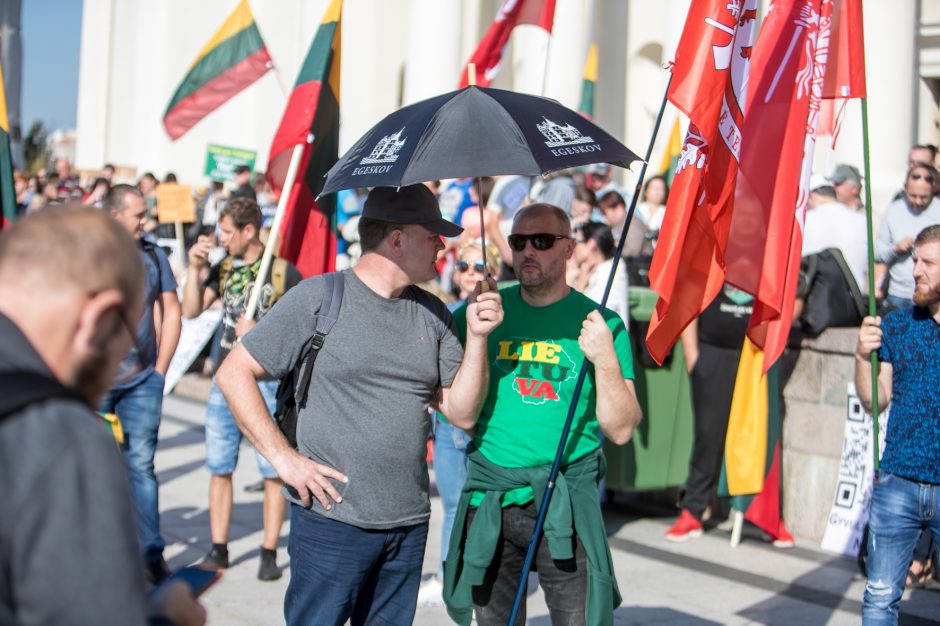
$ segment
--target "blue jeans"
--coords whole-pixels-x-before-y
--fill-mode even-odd
[[[460,496],[467,474],[467,447],[473,439],[463,431],[440,419],[436,419],[434,439],[434,467],[437,489],[441,499],[444,511],[444,519],[441,537],[441,564],[446,560],[453,526]],[[438,578],[443,580],[443,564],[438,573]]]
[[[911,297],[903,297],[888,294],[884,299],[884,303],[894,309],[905,309],[913,306],[913,301]]]
[[[164,378],[160,373],[154,371],[135,386],[109,390],[99,405],[99,412],[116,414],[120,419],[125,439],[122,449],[129,476],[129,482],[137,516],[137,528],[140,545],[146,561],[162,558],[165,542],[159,531],[158,485],[154,470],[154,463],[162,406]]]
[[[232,474],[237,466],[241,441],[243,437],[221,391],[213,380],[210,390],[207,405],[205,429],[206,443],[206,466],[211,475],[221,476]],[[269,411],[273,416],[276,406],[276,394],[278,381],[258,381],[259,388]],[[255,455],[260,474],[267,479],[277,478],[277,473],[271,464],[255,449]]]
[[[428,523],[389,529],[363,529],[330,519],[292,503],[289,545],[291,576],[285,599],[285,618],[288,625],[340,626],[350,619],[352,626],[365,624],[410,625],[414,619],[428,528]]]
[[[862,612],[864,625],[897,624],[899,604],[905,585],[905,581],[912,554],[922,529],[930,529],[936,540],[940,539],[940,485],[922,484],[880,470],[873,491],[869,524],[868,557],[867,566],[868,576]]]

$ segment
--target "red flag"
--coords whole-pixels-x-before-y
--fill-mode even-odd
[[[661,363],[682,331],[712,300],[724,282],[725,266],[725,248],[730,227],[735,183],[741,146],[749,65],[756,24],[757,0],[733,3],[722,0],[701,0],[692,4],[677,51],[668,97],[670,101],[690,118],[690,126],[682,150],[650,271],[651,288],[660,296],[647,333],[647,344],[652,357]]]
[[[499,71],[504,51],[512,31],[517,25],[528,24],[537,26],[551,34],[554,18],[555,0],[503,0],[493,23],[486,33],[462,73],[459,88],[468,87],[468,72],[467,65],[474,63],[477,69],[477,86],[488,87]]]
[[[864,57],[864,33],[861,0],[833,0],[831,19],[831,31],[828,61],[822,95],[823,99],[838,98],[866,98],[865,62]]]
[[[861,0],[834,0],[832,12],[832,32],[826,78],[823,89],[823,100],[818,131],[819,136],[827,135],[832,137],[831,146],[835,149],[844,116],[847,99],[866,97],[863,26]]]
[[[726,281],[756,297],[748,333],[749,338],[764,350],[763,372],[767,371],[784,350],[790,329],[800,263],[803,226],[832,29],[832,0],[778,0],[772,4],[764,21],[753,55],[744,130],[747,140],[743,146],[733,220],[727,248],[728,269]]]
[[[332,194],[320,199],[319,205],[315,199],[324,185],[324,175],[338,159],[339,123],[341,16],[342,0],[332,0],[322,20],[302,66],[280,124],[272,142],[266,175],[275,193],[289,193],[289,198],[280,233],[279,255],[294,264],[305,278],[334,270],[337,244],[332,222],[336,207],[336,195]],[[295,182],[290,189],[283,189],[289,162],[294,148],[299,145],[305,146]]]

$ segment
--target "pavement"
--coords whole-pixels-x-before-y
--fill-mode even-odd
[[[709,529],[702,538],[676,545],[662,538],[677,512],[652,505],[634,495],[623,494],[606,508],[605,515],[617,578],[624,601],[614,616],[616,625],[639,624],[707,626],[712,624],[823,625],[859,624],[864,583],[852,558],[822,552],[818,546],[797,537],[796,548],[780,550],[763,541],[756,529],[745,529],[744,539],[736,549],[729,546],[730,533],[719,528]],[[176,394],[166,397],[156,463],[160,485],[161,529],[167,541],[166,557],[173,569],[197,562],[210,547],[207,501],[209,477],[203,466],[205,402]],[[251,447],[244,442],[239,466],[234,476],[235,499],[229,548],[232,564],[220,582],[202,596],[212,625],[271,625],[283,623],[282,602],[289,578],[287,547],[289,520],[284,523],[278,557],[285,576],[275,583],[256,580],[261,533],[261,494],[244,492],[243,487],[260,479]],[[906,591],[901,607],[901,625],[940,624],[940,585]],[[434,497],[424,571],[427,578],[437,569],[442,511],[439,498]],[[551,624],[544,599],[532,576],[528,599],[528,624],[544,626]],[[420,607],[414,624],[433,626],[452,623],[442,607]],[[196,381],[197,390],[206,383]]]

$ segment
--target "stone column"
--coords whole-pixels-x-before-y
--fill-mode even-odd
[[[548,72],[544,82],[545,86],[545,96],[555,99],[570,108],[577,108],[580,97],[583,71],[591,36],[591,16],[593,2],[584,2],[577,0],[558,0],[556,4],[554,25],[548,48]]]
[[[459,3],[434,0],[409,0],[408,31],[405,61],[403,104],[408,104],[457,89],[462,61],[460,57],[461,8]]]
[[[916,43],[918,16],[916,2],[898,2],[890,3],[868,2],[862,4],[865,33],[871,175],[873,204],[877,227],[878,218],[903,183],[909,147],[917,142],[916,131],[918,101],[917,94],[918,70]],[[848,163],[864,169],[860,105],[856,102],[850,102],[838,141],[830,160],[830,169],[837,163]]]

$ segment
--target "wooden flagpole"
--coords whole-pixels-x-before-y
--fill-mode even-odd
[[[244,315],[245,319],[253,319],[257,308],[263,286],[272,262],[273,256],[277,246],[280,227],[286,212],[286,205],[290,197],[304,149],[313,141],[312,135],[308,135],[307,143],[296,145],[293,149],[284,185],[282,189],[273,223],[263,252],[261,265],[250,296]]]

